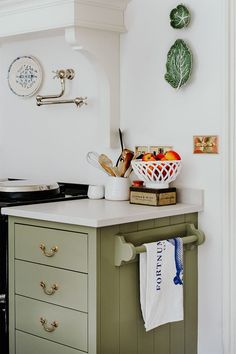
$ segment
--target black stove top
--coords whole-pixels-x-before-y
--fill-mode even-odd
[[[42,192],[35,192],[29,193],[26,199],[25,194],[21,197],[19,193],[16,198],[10,196],[7,200],[6,198],[2,199],[0,197],[0,208],[4,207],[24,205],[30,204],[47,203],[52,202],[72,200],[79,199],[83,199],[87,198],[88,185],[84,184],[58,182],[60,189],[60,193],[53,195],[46,195]]]

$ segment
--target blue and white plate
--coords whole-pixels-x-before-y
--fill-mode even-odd
[[[23,97],[28,97],[34,95],[39,89],[42,82],[42,69],[39,63],[34,57],[30,56],[23,56],[15,59],[11,64],[8,70],[8,83],[10,88],[12,92],[18,96]]]

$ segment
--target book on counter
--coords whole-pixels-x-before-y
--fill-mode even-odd
[[[131,186],[130,189],[130,203],[133,204],[137,204],[153,206],[161,206],[172,205],[176,204],[177,199],[176,194],[176,188],[174,187],[162,189],[148,188],[142,186],[142,187]]]

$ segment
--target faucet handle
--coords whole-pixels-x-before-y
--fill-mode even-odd
[[[80,108],[81,107],[84,105],[88,105],[87,98],[88,97],[76,97],[74,101],[74,102],[77,106],[78,107]]]
[[[63,79],[67,79],[71,80],[73,79],[75,75],[75,71],[72,69],[60,69],[56,71],[51,71],[56,75],[52,78],[54,79],[56,78]]]

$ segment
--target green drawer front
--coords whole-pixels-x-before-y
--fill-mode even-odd
[[[87,235],[79,233],[53,229],[25,225],[19,224],[15,224],[15,258],[43,264],[83,272],[87,272]],[[50,253],[52,248],[57,247],[58,251],[53,256],[49,257],[45,256],[39,246],[43,244],[46,248],[46,252]]]
[[[75,349],[74,349],[52,342],[24,333],[25,332],[16,331],[16,354],[34,354],[32,353],[39,354],[83,354],[85,353]]]
[[[42,302],[20,296],[16,296],[16,329],[62,344],[67,345],[73,348],[87,352],[87,314],[77,311]],[[58,327],[52,332],[46,332],[40,321],[41,317],[46,319],[49,327],[55,320],[58,324]]]
[[[15,292],[21,295],[63,306],[68,307],[85,312],[87,312],[87,274],[80,273],[59,269],[18,260],[15,260]],[[58,288],[52,295],[45,294],[44,290],[47,291],[52,291],[54,283]],[[46,286],[45,290],[40,284],[42,281]]]

